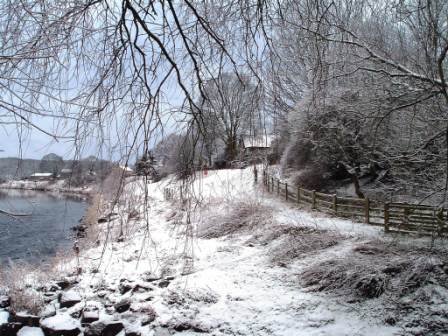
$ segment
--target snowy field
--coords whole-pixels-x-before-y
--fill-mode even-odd
[[[442,325],[446,325],[448,296],[446,287],[433,284],[430,290],[437,292],[437,309],[420,311],[400,317],[395,305],[378,294],[366,299],[336,291],[317,290],[309,284],[303,285],[302,274],[312,266],[344,259],[365,243],[375,241],[425,247],[429,240],[404,237],[384,237],[382,228],[330,217],[288,204],[265,193],[260,184],[254,185],[251,167],[243,170],[223,170],[198,173],[192,184],[183,186],[170,179],[145,185],[140,181],[129,182],[117,208],[103,210],[112,214],[107,222],[98,224],[98,238],[85,243],[79,257],[70,259],[59,265],[59,274],[71,273],[76,266],[82,269],[82,274],[70,277],[71,287],[63,292],[73,301],[68,308],[60,308],[61,300],[46,293],[48,305],[46,309],[54,312],[41,325],[50,324],[56,329],[65,325],[94,336],[91,326],[82,327],[80,320],[89,310],[106,324],[116,320],[124,327],[118,335],[276,335],[280,336],[313,335],[441,335],[440,328],[430,329],[411,322],[417,319],[440,319]],[[164,196],[164,188],[175,190],[174,199],[166,200]],[[180,203],[179,194],[189,195],[189,201]]]

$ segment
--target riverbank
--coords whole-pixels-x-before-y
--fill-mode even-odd
[[[67,187],[69,181],[61,179],[63,180],[49,181],[35,181],[23,180],[11,181],[0,183],[0,189],[11,190],[27,190],[47,192],[68,194],[82,196],[86,198],[91,198],[98,192],[96,187],[92,186],[72,187]]]
[[[18,285],[26,295],[41,303],[40,309],[22,314],[14,313],[14,299],[5,297],[3,306],[10,308],[1,312],[10,322],[0,323],[5,330],[28,326],[47,335],[125,335],[129,336],[202,335],[392,335],[442,335],[448,326],[447,311],[448,300],[446,251],[431,247],[426,239],[385,235],[380,228],[329,217],[290,205],[271,197],[253,183],[251,169],[211,171],[207,176],[201,175],[188,187],[170,179],[148,184],[140,180],[129,181],[114,206],[105,200],[98,208],[95,231],[79,252],[56,263],[52,272],[41,278],[36,273],[24,275]],[[181,187],[183,196],[189,195],[187,200],[178,198]],[[167,187],[174,191],[168,195],[164,192]]]

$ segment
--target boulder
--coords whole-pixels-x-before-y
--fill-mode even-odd
[[[137,330],[128,330],[130,331],[125,331],[125,336],[141,336],[141,332]]]
[[[141,336],[141,332],[140,331],[137,327],[133,326],[127,326],[125,329],[125,336]]]
[[[157,281],[161,279],[161,277],[154,274],[150,272],[145,272],[143,275],[143,279],[148,282],[152,282]]]
[[[62,293],[59,299],[60,307],[61,308],[69,308],[80,302],[81,302],[82,299],[79,293],[73,290],[71,290]]]
[[[169,286],[170,282],[170,280],[164,279],[165,280],[161,280],[158,284],[159,287],[161,288],[165,288]]]
[[[62,288],[55,283],[51,283],[44,287],[44,288],[47,293],[53,293],[58,291]]]
[[[89,324],[91,323],[99,320],[99,310],[97,309],[89,309],[87,306],[86,309],[83,310],[81,318],[81,324],[84,325]]]
[[[42,329],[37,327],[32,327],[26,326],[24,327],[23,327],[18,331],[17,336],[44,336],[43,330]]]
[[[124,329],[124,326],[122,322],[118,321],[96,321],[86,327],[84,331],[84,335],[87,336],[114,336]]]
[[[131,304],[129,299],[123,299],[114,305],[115,310],[119,313],[125,312],[126,311],[130,309]]]
[[[70,287],[78,282],[76,278],[77,277],[65,277],[56,281],[56,285],[57,285],[63,290],[64,290]]]
[[[16,336],[18,331],[22,328],[22,324],[17,322],[12,322],[10,323],[0,324],[0,335],[3,336]]]
[[[10,306],[10,298],[7,296],[0,296],[0,308],[6,308]]]
[[[154,309],[150,306],[144,306],[146,307],[142,307],[137,311],[141,314],[143,314],[143,317],[141,321],[141,325],[143,326],[147,325],[151,323],[156,319],[157,315]]]
[[[51,317],[56,315],[56,310],[55,305],[48,305],[43,308],[43,309],[40,313],[40,318],[46,318]]]
[[[41,320],[40,324],[42,329],[43,329],[46,336],[77,336],[80,332],[80,327],[79,322],[71,317],[67,314],[60,314]]]
[[[18,322],[25,326],[34,327],[38,327],[40,318],[41,317],[33,315],[25,312],[18,312],[13,314],[12,313],[11,319],[12,317],[12,322]]]
[[[134,286],[129,280],[125,279],[121,279],[120,281],[119,288],[120,294],[124,294],[128,292],[133,289]]]
[[[149,291],[153,291],[155,288],[152,284],[148,283],[140,282],[141,283],[137,283],[132,290],[133,293],[144,293]]]

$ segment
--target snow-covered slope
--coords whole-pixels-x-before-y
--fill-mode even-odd
[[[128,184],[117,209],[107,210],[118,213],[108,221],[99,225],[98,240],[87,245],[80,255],[59,266],[61,274],[80,268],[82,273],[68,278],[70,290],[80,296],[70,307],[60,309],[57,297],[48,301],[57,308],[57,315],[71,316],[75,325],[85,312],[94,311],[101,322],[112,323],[124,335],[167,335],[171,334],[194,335],[198,334],[223,335],[403,335],[402,326],[384,323],[385,316],[381,313],[383,303],[379,298],[348,304],[344,298],[310,290],[301,286],[298,275],[309,266],[327,260],[341,258],[353,252],[353,247],[364,241],[384,237],[381,228],[329,217],[297,208],[265,193],[260,185],[254,185],[252,167],[242,170],[223,170],[198,173],[193,182],[188,185],[169,179],[145,185],[139,180]],[[298,232],[302,230],[311,234],[296,237],[299,241],[288,240],[289,232]],[[175,190],[175,197],[171,200],[164,200],[164,188]],[[92,335],[92,328],[87,324],[79,329]],[[189,196],[189,201],[180,202],[180,193]]]

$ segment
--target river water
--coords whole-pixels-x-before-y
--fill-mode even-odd
[[[0,213],[0,265],[4,265],[10,262],[24,261],[34,263],[39,263],[56,254],[57,251],[71,248],[73,244],[73,233],[71,228],[77,224],[84,214],[87,206],[86,201],[79,198],[41,192],[18,190],[0,190],[0,209],[15,213],[27,213],[31,216],[13,217]]]

